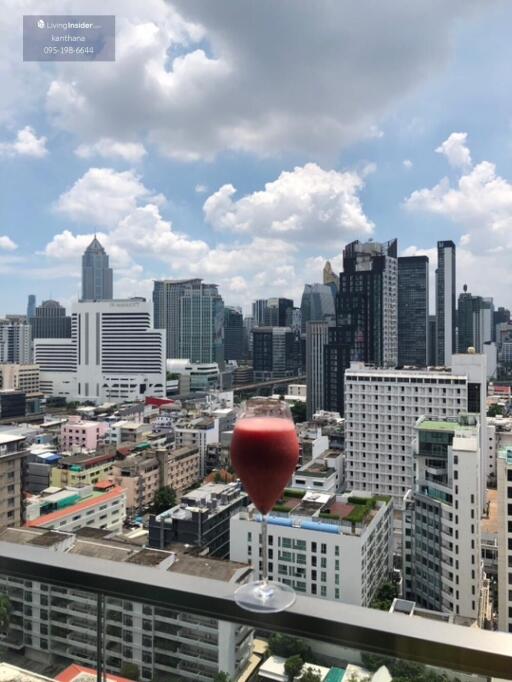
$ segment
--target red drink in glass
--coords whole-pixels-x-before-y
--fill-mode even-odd
[[[299,445],[290,410],[284,401],[266,398],[252,398],[246,402],[235,426],[231,446],[231,455],[232,463],[256,508],[262,513],[260,518],[252,518],[255,523],[260,522],[261,534],[257,531],[257,535],[261,541],[261,579],[239,586],[234,595],[235,602],[244,609],[268,613],[282,611],[294,603],[296,596],[291,586],[268,580],[267,516],[282,493],[297,465],[299,453]],[[260,571],[260,564],[258,560],[254,570]],[[259,551],[252,556],[259,557]]]
[[[262,514],[268,514],[282,493],[297,465],[299,453],[299,445],[293,421],[278,417],[266,416],[256,416],[240,420],[235,427],[231,447],[232,463],[253,503]]]

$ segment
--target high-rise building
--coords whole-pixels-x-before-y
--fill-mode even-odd
[[[452,240],[437,242],[438,262],[436,273],[436,332],[437,336],[436,349],[436,364],[440,366],[449,366],[451,355],[456,352],[456,248]]]
[[[30,321],[30,318],[34,317],[36,308],[36,297],[33,293],[28,296],[27,309],[27,314],[26,316],[28,321]]]
[[[501,306],[496,310],[494,311],[493,316],[493,340],[497,342],[497,325],[505,323],[508,324],[510,321],[510,310],[509,310]]]
[[[325,347],[328,342],[328,324],[325,322],[308,322],[306,326],[306,375],[307,397],[307,418],[311,419],[318,410],[323,410],[325,403],[324,370],[324,351]]]
[[[47,300],[35,309],[35,314],[30,319],[30,323],[32,327],[32,338],[71,338],[71,317],[66,315],[66,310],[60,303],[54,300]]]
[[[226,306],[224,309],[224,354],[225,360],[240,360],[246,357],[245,348],[245,341],[243,315],[241,311],[232,307]]]
[[[397,239],[384,243],[369,242],[363,244],[358,241],[352,242],[345,247],[343,255],[344,270],[340,276],[340,288],[336,303],[336,326],[329,330],[329,342],[325,350],[325,394],[327,410],[344,413],[343,382],[344,371],[350,366],[351,361],[359,361],[385,367],[395,367],[398,359],[397,309],[398,305],[398,292]]]
[[[339,289],[339,276],[335,274],[332,268],[330,261],[326,261],[323,271],[323,283],[331,288],[334,297],[336,295]]]
[[[24,318],[19,320],[15,318],[0,320],[0,363],[30,364],[32,360],[31,341],[32,341],[31,326],[27,323]]]
[[[428,366],[435,366],[437,361],[436,350],[437,335],[436,332],[436,315],[429,315],[428,326]]]
[[[395,509],[403,509],[405,493],[414,486],[414,470],[413,445],[415,424],[422,415],[432,418],[440,417],[456,419],[459,413],[467,410],[468,400],[468,383],[465,374],[445,371],[376,369],[355,364],[345,372],[346,419],[345,433],[346,479],[349,487],[378,494],[393,495]]]
[[[221,368],[224,363],[224,305],[216,284],[203,284],[202,280],[197,278],[185,280],[155,280],[153,290],[154,324],[156,329],[165,329],[167,334],[167,358],[181,358],[200,363],[218,363]]]
[[[481,507],[480,502],[480,460],[478,422],[477,417],[465,415],[454,421],[433,421],[421,417],[416,427],[417,437],[415,441],[416,475],[414,491],[407,505],[405,531],[405,585],[406,597],[417,602],[419,606],[432,610],[445,612],[474,620],[481,624],[485,615],[481,608],[482,572],[480,532]]]
[[[165,331],[152,328],[152,315],[151,304],[140,298],[135,299],[102,301],[80,301],[72,307],[72,339],[35,339],[34,346],[36,363],[41,366],[41,390],[50,395],[61,395],[73,400],[84,400],[99,401],[110,400],[127,401],[140,399],[146,396],[166,397]]]
[[[99,241],[95,236],[85,251],[82,257],[82,300],[87,301],[96,301],[109,300],[113,299],[113,272],[109,265],[109,257],[105,250]]]
[[[32,364],[25,364],[8,363],[4,364],[0,364],[0,389],[9,390],[21,391],[28,395],[39,393],[40,389],[40,369],[38,365]]]
[[[253,346],[253,341],[252,332],[255,325],[253,316],[247,316],[243,318],[244,330],[244,335],[247,353],[250,355],[252,354]]]
[[[429,259],[425,256],[398,257],[398,365],[410,365],[422,367],[427,365],[428,341],[429,299]]]
[[[293,320],[293,308],[294,310],[293,300],[284,298],[271,298],[267,299],[259,299],[253,302],[252,309],[255,327],[262,326],[291,327]]]
[[[496,462],[497,466],[498,542],[498,629],[508,632],[512,632],[512,595],[510,583],[510,569],[512,562],[512,447],[508,446],[499,450]]]
[[[301,594],[362,606],[369,606],[379,586],[389,575],[391,568],[392,506],[389,500],[368,495],[352,494],[336,495],[314,491],[293,490],[284,492],[283,504],[269,514],[268,524],[269,576],[271,580],[283,582]],[[255,575],[260,576],[260,538],[261,516],[251,507],[231,517],[231,537],[230,560],[252,563]]]
[[[469,347],[474,347],[478,353],[484,352],[484,344],[491,342],[495,336],[495,330],[493,331],[494,308],[492,298],[483,298],[479,296],[474,296],[467,291],[466,283],[463,287],[463,293],[459,294],[457,315],[458,329],[458,353],[466,353]]]
[[[316,283],[314,284],[305,284],[301,302],[301,323],[302,331],[306,332],[306,326],[308,322],[321,322],[330,319],[334,321],[335,315],[335,299],[330,286]]]
[[[253,329],[253,365],[255,381],[259,381],[297,375],[301,361],[300,352],[300,345],[296,336],[289,327],[258,327]]]

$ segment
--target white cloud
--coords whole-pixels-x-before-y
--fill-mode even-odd
[[[236,188],[230,184],[224,185],[207,199],[203,207],[206,221],[218,230],[244,234],[249,234],[287,239],[297,244],[321,241],[331,247],[340,245],[349,237],[372,235],[374,223],[365,215],[358,195],[364,184],[362,176],[354,172],[325,171],[316,164],[310,163],[290,171],[283,171],[276,180],[265,184],[265,189],[235,200]]]
[[[196,184],[195,188],[195,192],[200,194],[205,193],[208,191],[208,187],[204,184]]]
[[[133,142],[123,142],[108,138],[103,138],[92,144],[83,144],[78,146],[75,150],[75,154],[81,158],[88,159],[97,156],[105,158],[119,158],[125,161],[132,162],[139,162],[146,154],[146,149],[142,144]]]
[[[0,236],[0,249],[8,251],[12,251],[18,249],[17,245],[9,236],[3,235],[4,236]]]
[[[48,151],[46,147],[47,138],[43,136],[38,137],[32,127],[27,126],[18,131],[15,140],[11,142],[0,143],[0,156],[26,156],[36,158],[41,158],[47,155]]]
[[[489,161],[482,161],[471,167],[460,168],[460,176],[453,186],[446,177],[433,187],[416,190],[405,201],[404,206],[411,211],[429,214],[450,220],[461,231],[457,248],[457,285],[460,290],[463,283],[468,283],[473,293],[485,296],[500,296],[504,291],[509,298],[512,287],[512,271],[509,266],[512,246],[512,183],[497,174],[495,164]],[[468,148],[466,158],[470,158],[470,152]]]
[[[471,166],[471,156],[470,151],[466,144],[467,140],[467,133],[463,132],[453,132],[435,151],[446,156],[450,165],[457,168],[466,168]]]
[[[377,3],[369,14],[363,4],[344,0],[333,3],[298,2],[291,16],[288,4],[261,0],[256,9],[250,0],[218,0],[214,4],[198,0],[147,0],[126,0],[118,20],[116,64],[107,70],[84,69],[78,64],[58,64],[45,74],[44,85],[51,72],[51,82],[46,91],[46,109],[57,126],[78,134],[85,145],[101,137],[136,140],[140,135],[157,144],[164,153],[184,161],[210,157],[223,150],[240,150],[266,156],[292,151],[335,156],[340,148],[362,138],[382,136],[378,121],[396,102],[442,68],[451,52],[455,24],[478,7],[487,7],[492,0],[420,0],[408,4],[400,0]],[[111,0],[89,0],[88,11],[116,12],[119,4]],[[36,0],[25,0],[23,12],[42,11]],[[73,2],[62,0],[61,11],[69,10]]]
[[[151,201],[160,205],[165,199],[161,195],[155,195],[148,189],[144,185],[134,171],[128,171],[118,172],[109,168],[90,168],[69,190],[61,195],[55,205],[55,210],[76,222],[87,222],[103,226],[112,226],[136,208],[141,200]]]
[[[409,170],[410,169],[413,167],[413,162],[409,159],[404,159],[402,163],[405,168]]]

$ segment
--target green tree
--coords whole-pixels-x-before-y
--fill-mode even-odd
[[[306,403],[298,401],[293,403],[290,409],[295,423],[301,423],[306,421],[307,417],[307,410]]]
[[[490,417],[502,416],[504,413],[504,408],[503,406],[496,403],[494,403],[489,406],[487,413],[487,416]]]
[[[312,651],[310,646],[303,640],[292,637],[288,635],[284,635],[279,633],[273,633],[269,640],[268,648],[269,654],[279,656],[286,659],[292,657],[290,656],[298,655],[304,660],[302,661],[314,662]]]
[[[226,673],[221,671],[216,673],[215,674],[213,678],[213,682],[232,682],[230,676]]]
[[[121,670],[120,672],[121,676],[138,682],[140,673],[139,668],[136,664],[128,661],[124,661],[121,666]]]
[[[398,591],[396,586],[393,582],[386,581],[379,587],[370,605],[373,608],[381,610],[389,611],[393,601],[398,595]]]
[[[8,598],[5,594],[0,594],[0,631],[6,632],[9,626],[10,616],[10,602]]]
[[[304,669],[300,678],[300,682],[322,682],[322,678],[320,674],[316,668],[307,665]]]
[[[176,505],[176,495],[174,490],[169,486],[164,486],[157,491],[154,497],[152,506],[151,507],[151,512],[155,514],[159,514],[167,510],[172,507]]]
[[[288,678],[289,682],[292,682],[294,678],[298,676],[302,669],[304,664],[304,662],[300,655],[293,655],[286,660],[284,666],[284,671]]]

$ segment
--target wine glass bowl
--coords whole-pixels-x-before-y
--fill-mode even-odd
[[[235,593],[235,600],[243,608],[254,611],[278,612],[285,609],[295,601],[295,592],[286,585],[268,581],[267,568],[268,563],[267,544],[267,516],[276,502],[281,497],[285,487],[296,468],[299,454],[299,446],[295,428],[289,408],[284,401],[266,398],[252,398],[247,401],[236,423],[231,444],[231,454],[232,464],[256,508],[261,512],[262,580],[242,585]]]

